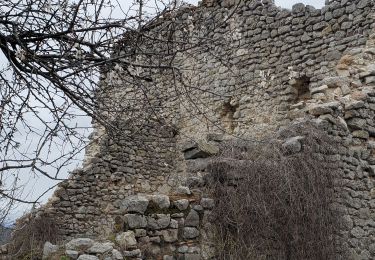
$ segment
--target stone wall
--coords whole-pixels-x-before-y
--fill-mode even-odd
[[[60,184],[54,195],[44,209],[57,218],[61,224],[62,234],[66,237],[109,235],[116,229],[116,219],[125,217],[120,205],[130,196],[146,194],[175,194],[180,186],[199,178],[200,171],[189,171],[189,161],[185,161],[181,150],[194,150],[196,145],[188,142],[194,140],[212,152],[211,148],[204,144],[217,139],[230,139],[240,137],[246,140],[262,140],[301,117],[317,121],[343,146],[337,156],[346,186],[346,196],[340,204],[346,213],[347,226],[343,236],[355,259],[370,259],[375,257],[374,239],[375,233],[374,175],[375,155],[374,89],[375,83],[375,38],[373,34],[375,6],[371,0],[352,0],[330,1],[322,10],[298,4],[290,11],[276,7],[270,0],[246,1],[204,1],[200,7],[184,9],[161,22],[146,33],[151,36],[168,34],[177,42],[184,38],[184,44],[178,46],[174,55],[168,55],[169,48],[166,43],[144,40],[143,46],[155,48],[165,55],[165,63],[171,62],[178,69],[180,80],[170,70],[144,69],[139,73],[149,75],[152,79],[142,83],[142,90],[127,77],[121,77],[123,66],[116,67],[105,75],[102,86],[103,112],[109,106],[122,107],[118,113],[110,119],[121,131],[111,132],[98,126],[92,137],[83,168],[73,172],[68,180]],[[139,107],[131,114],[126,113],[126,107]],[[148,100],[142,98],[144,88],[149,91]],[[140,60],[148,58],[141,55]]]
[[[333,1],[321,10],[317,10],[310,6],[295,5],[292,11],[281,10],[269,1],[252,1],[240,2],[239,6],[235,6],[236,1],[222,1],[221,3],[201,12],[197,11],[188,16],[180,16],[187,21],[200,21],[192,25],[191,37],[196,33],[213,40],[204,42],[196,35],[199,48],[185,51],[181,54],[181,70],[186,72],[189,83],[189,99],[194,100],[201,113],[196,113],[190,100],[183,99],[180,105],[181,114],[190,118],[182,118],[180,125],[180,135],[197,138],[204,132],[223,132],[237,136],[253,136],[257,138],[270,134],[281,125],[285,125],[292,120],[289,117],[291,106],[309,98],[313,89],[320,86],[323,79],[337,74],[336,66],[340,58],[351,49],[364,46],[374,23],[373,13],[374,7],[372,1]],[[180,63],[177,57],[176,64]]]
[[[150,259],[161,259],[165,260],[180,259],[201,259],[202,252],[205,258],[208,258],[211,246],[209,242],[213,238],[210,234],[209,223],[210,210],[214,207],[214,200],[207,198],[203,198],[198,194],[192,194],[188,188],[184,188],[178,193],[172,196],[162,195],[134,196],[130,196],[123,200],[120,208],[123,212],[123,218],[116,218],[115,232],[108,237],[101,240],[95,241],[87,237],[74,239],[61,246],[55,246],[48,243],[44,246],[44,258],[49,259],[53,257],[53,254],[65,255],[72,259],[90,259],[94,260],[105,259]],[[201,249],[202,244],[205,249],[204,253]]]

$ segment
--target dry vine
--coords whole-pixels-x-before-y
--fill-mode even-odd
[[[44,243],[47,241],[49,241],[56,244],[59,240],[58,231],[58,227],[54,219],[51,218],[44,214],[39,215],[35,216],[31,214],[28,214],[23,217],[17,220],[16,227],[12,233],[11,242],[8,247],[9,252],[8,252],[11,259],[27,259],[31,260],[35,259],[42,259],[42,254]]]
[[[304,136],[302,152],[288,155],[280,142],[274,141],[261,144],[248,143],[239,147],[238,143],[232,143],[226,146],[221,155],[216,158],[210,167],[210,171],[216,181],[211,187],[217,204],[213,212],[214,220],[217,230],[218,255],[220,259],[337,259],[339,250],[336,235],[340,228],[340,212],[336,210],[332,206],[338,194],[340,184],[336,181],[338,165],[330,162],[329,157],[335,149],[333,142],[322,132],[312,126],[299,129],[298,134]],[[293,134],[292,130],[287,135]]]

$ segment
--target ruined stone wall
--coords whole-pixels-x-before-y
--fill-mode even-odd
[[[189,171],[190,162],[184,160],[181,150],[194,150],[198,146],[185,141],[199,141],[207,144],[210,139],[229,139],[237,137],[260,140],[302,117],[317,121],[343,146],[337,156],[346,186],[346,196],[339,204],[346,213],[347,227],[342,234],[355,259],[370,259],[375,257],[374,238],[375,227],[373,219],[375,214],[374,196],[375,134],[374,110],[375,62],[375,44],[373,35],[375,6],[372,0],[350,0],[332,1],[321,10],[299,4],[290,11],[276,7],[271,1],[225,1],[205,1],[200,7],[187,9],[161,24],[162,30],[150,30],[149,35],[169,33],[171,27],[162,24],[183,25],[186,31],[175,30],[170,37],[174,39],[189,39],[173,58],[173,65],[179,70],[182,81],[174,80],[175,76],[168,71],[150,70],[151,83],[143,83],[153,96],[147,103],[129,82],[119,80],[113,83],[112,74],[122,74],[121,69],[115,69],[102,81],[107,103],[141,108],[133,115],[127,115],[125,109],[112,119],[122,131],[111,133],[99,127],[92,136],[84,167],[73,172],[68,180],[61,183],[45,209],[60,220],[63,235],[67,237],[86,236],[108,236],[114,232],[118,217],[123,218],[125,213],[120,209],[124,199],[136,194],[175,194],[180,185],[187,185],[186,181],[199,177],[200,171]],[[161,41],[155,48],[166,48]],[[146,41],[144,45],[149,47],[154,44]],[[165,60],[172,59],[166,54]]]
[[[191,87],[190,96],[194,97],[204,115],[182,122],[183,134],[196,137],[203,132],[224,132],[238,136],[253,136],[258,137],[272,132],[279,126],[289,122],[290,106],[310,98],[314,88],[319,87],[324,78],[336,75],[336,66],[342,55],[354,48],[364,46],[373,25],[373,3],[369,1],[334,1],[320,11],[310,6],[296,5],[291,12],[287,10],[281,10],[273,5],[271,1],[247,1],[236,8],[235,1],[223,1],[221,4],[208,9],[209,16],[199,24],[192,25],[199,32],[207,30],[205,37],[213,40],[202,45],[202,49],[187,51],[182,54],[181,68],[194,71],[191,77]],[[187,102],[182,114],[197,114],[191,109],[192,105]],[[200,20],[200,12],[192,14],[193,20]],[[224,22],[217,28],[211,24],[219,24],[216,19]]]

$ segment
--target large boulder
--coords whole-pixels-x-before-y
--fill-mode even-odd
[[[94,244],[94,241],[92,239],[88,238],[77,238],[68,242],[65,247],[69,250],[76,250],[76,249],[80,250],[84,250],[90,247]]]
[[[113,246],[114,244],[110,242],[108,242],[102,243],[96,242],[86,251],[89,253],[98,254],[102,254],[113,250]]]
[[[133,213],[137,213],[144,214],[144,213],[147,209],[149,202],[149,201],[146,197],[138,195],[134,196],[130,196],[126,198],[122,201],[120,205],[120,209],[125,212]]]
[[[302,149],[302,145],[301,140],[302,140],[305,138],[301,136],[297,136],[288,139],[282,144],[282,148],[283,148],[285,154],[294,154],[300,152]]]
[[[152,201],[155,205],[156,206],[160,209],[164,209],[169,208],[170,204],[170,200],[168,196],[167,195],[159,194],[157,195],[152,195],[149,197],[150,201]]]
[[[59,250],[59,246],[55,245],[51,244],[53,243],[47,242],[44,244],[43,251],[42,259],[50,259],[50,256],[55,253]]]

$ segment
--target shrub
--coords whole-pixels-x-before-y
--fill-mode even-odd
[[[43,247],[45,242],[48,241],[55,244],[59,241],[58,231],[58,227],[54,219],[43,213],[36,214],[36,216],[30,213],[17,220],[11,239],[9,246],[9,252],[13,260],[14,259],[23,259],[34,260],[42,258]]]
[[[222,147],[223,152],[213,160],[209,167],[209,171],[212,177],[210,189],[217,203],[213,211],[214,223],[216,227],[216,240],[219,259],[337,259],[338,244],[335,238],[339,230],[341,218],[340,213],[332,206],[342,185],[337,181],[338,165],[329,161],[327,157],[336,150],[335,145],[328,136],[313,126],[309,125],[285,132],[283,137],[299,135],[304,136],[302,152],[292,154],[286,154],[282,146],[282,142],[276,140],[265,142],[255,143],[233,142]]]

